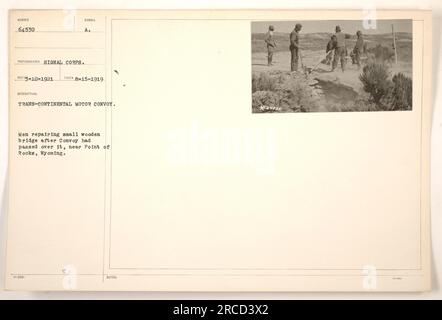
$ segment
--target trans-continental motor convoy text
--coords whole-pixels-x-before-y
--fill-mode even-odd
[[[93,102],[89,101],[80,101],[76,102],[68,101],[21,101],[23,102],[18,102],[18,106],[32,107],[34,106],[38,107],[51,106],[64,106],[68,107],[75,106],[79,107],[86,106],[84,107],[95,106],[99,107],[102,106],[111,106],[114,104],[110,101],[97,101]]]

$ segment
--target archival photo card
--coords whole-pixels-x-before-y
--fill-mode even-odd
[[[431,290],[430,157],[432,99],[432,11],[375,10],[376,18],[367,19],[363,10],[11,10],[9,14],[9,138],[7,242],[5,289],[25,291],[278,292],[410,292]]]
[[[377,111],[401,111],[412,110],[412,51],[413,47],[412,20],[395,20],[321,20],[299,21],[254,21],[251,28],[252,66],[252,113],[258,113]]]

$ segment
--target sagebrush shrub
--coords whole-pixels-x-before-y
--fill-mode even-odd
[[[393,48],[383,46],[379,44],[377,46],[367,49],[367,51],[371,56],[372,54],[374,58],[377,63],[383,63],[387,62],[392,63],[395,55],[394,50]]]
[[[412,110],[412,79],[407,77],[403,73],[399,73],[394,76],[392,80],[393,84],[391,95],[392,96],[391,100],[391,108],[394,110]]]
[[[362,73],[359,77],[360,81],[362,82],[364,91],[370,94],[373,101],[379,106],[381,105],[381,100],[386,96],[389,91],[392,84],[389,79],[389,75],[388,68],[383,64],[373,63],[364,66]]]
[[[293,74],[290,74],[283,78],[283,81],[279,82],[277,86],[277,89],[280,94],[281,98],[280,104],[282,108],[297,112],[317,111],[319,107],[319,96],[315,93],[315,89],[310,86],[309,85],[306,80]]]
[[[269,91],[255,91],[252,95],[252,108],[254,112],[271,112],[280,111],[279,103],[280,105],[280,99],[279,95],[275,92]]]
[[[257,91],[275,91],[276,89],[276,83],[277,79],[274,78],[267,74],[267,73],[262,72],[260,73],[253,73],[252,76],[252,93],[256,92]]]
[[[318,111],[319,105],[319,98],[315,92],[315,88],[310,87],[305,77],[287,72],[275,71],[268,73],[252,73],[252,106],[253,112],[295,112]]]

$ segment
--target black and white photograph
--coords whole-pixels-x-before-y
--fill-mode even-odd
[[[252,68],[252,113],[329,112],[370,111],[403,111],[412,110],[412,53],[413,47],[412,20],[375,20],[371,21],[355,20],[318,20],[314,21],[254,21],[251,26]]]

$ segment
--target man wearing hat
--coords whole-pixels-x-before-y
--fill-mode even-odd
[[[272,63],[273,53],[276,47],[276,40],[275,42],[273,31],[274,33],[274,28],[271,24],[269,27],[269,30],[266,35],[265,40],[266,45],[267,43],[268,57],[268,66],[274,65]]]
[[[332,61],[333,57],[333,53],[335,49],[336,45],[336,36],[332,34],[331,38],[327,44],[326,49],[326,59],[325,63],[328,65],[330,65]]]
[[[302,29],[302,25],[298,23],[295,26],[294,30],[291,32],[290,37],[290,41],[291,61],[291,71],[297,71],[298,69],[299,49],[299,33]]]
[[[364,53],[364,42],[361,31],[357,31],[356,36],[357,34],[357,38],[355,46],[353,50],[353,63],[356,64],[357,64],[358,68],[359,69],[361,65],[360,62],[360,57],[362,53],[363,51]]]
[[[341,32],[341,27],[337,25],[335,29],[336,33],[335,32],[336,40],[336,45],[334,57],[332,65],[332,71],[337,67],[339,59],[341,63],[341,67],[343,72],[345,71],[346,59],[347,52],[346,51],[346,39],[350,38],[350,36]]]

